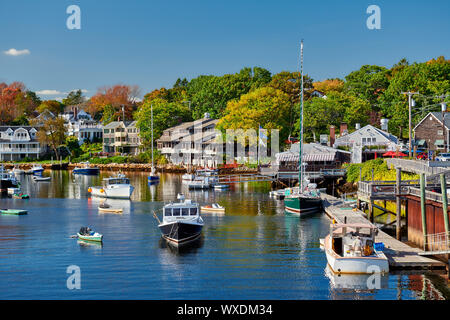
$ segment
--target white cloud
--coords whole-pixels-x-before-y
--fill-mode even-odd
[[[17,56],[30,54],[30,52],[28,49],[18,50],[14,49],[16,48],[12,48],[4,52],[4,54],[12,56]]]
[[[65,93],[55,90],[43,90],[35,92],[39,95],[58,95],[63,94]]]

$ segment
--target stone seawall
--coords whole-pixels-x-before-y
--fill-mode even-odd
[[[102,171],[112,171],[135,172],[151,172],[151,164],[146,163],[144,164],[132,163],[122,164],[112,163],[110,164],[91,164],[90,167],[98,167]],[[158,173],[184,173],[188,172],[188,169],[185,167],[168,164],[166,165],[157,165],[155,168]],[[84,164],[74,163],[58,163],[54,164],[41,164],[45,170],[72,170],[76,167],[80,167]],[[219,169],[219,174],[234,174],[257,173],[257,169],[253,169],[245,167],[239,167],[237,168],[223,168]],[[33,165],[33,163],[22,163],[14,165],[20,169],[29,170]],[[12,164],[4,164],[5,169],[11,169],[15,166]],[[201,168],[199,167],[188,168],[191,173],[196,170]]]

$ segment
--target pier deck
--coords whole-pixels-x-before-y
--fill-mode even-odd
[[[380,230],[375,240],[378,242],[383,242],[385,246],[385,250],[383,251],[388,259],[391,269],[445,269],[446,265],[442,262],[418,255],[423,251],[417,248],[414,248],[392,237],[384,232]],[[343,223],[346,216],[347,220],[347,223],[370,223],[365,217],[365,213],[359,210],[354,211],[347,207],[343,201],[330,195],[322,194],[323,205],[326,213],[331,219],[335,219],[339,223]]]

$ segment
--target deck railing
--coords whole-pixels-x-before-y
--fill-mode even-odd
[[[425,237],[424,247],[424,251],[439,252],[449,252],[450,250],[450,231],[449,233],[443,232],[445,233],[430,234]]]

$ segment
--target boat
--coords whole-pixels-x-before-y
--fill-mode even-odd
[[[303,40],[301,43],[301,101],[300,106],[299,151],[299,188],[294,189],[295,192],[288,192],[284,198],[284,204],[286,213],[297,214],[300,216],[320,211],[322,207],[322,202],[320,196],[320,192],[316,189],[317,185],[313,184],[306,185],[303,172],[305,165],[302,160],[303,158],[303,150],[302,146],[303,142],[303,113],[304,93],[303,60]]]
[[[25,171],[26,174],[41,175],[43,173],[44,169],[41,165],[36,165],[34,164],[29,170]]]
[[[12,195],[15,194],[20,193],[20,188],[12,187],[11,188],[7,188],[7,191],[8,195]]]
[[[216,184],[215,186],[214,184],[214,189],[217,190],[226,190],[230,188],[231,187],[227,184]]]
[[[93,196],[107,198],[126,199],[130,199],[133,192],[134,188],[130,183],[129,179],[123,174],[120,173],[116,176],[103,179],[103,186],[93,186],[88,188],[88,192]]]
[[[210,205],[201,206],[201,212],[214,213],[225,213],[225,207],[222,206],[216,203],[214,203]]]
[[[212,185],[210,181],[210,178],[206,176],[202,177],[203,176],[196,176],[194,180],[189,182],[188,185],[189,189],[209,189],[213,186]]]
[[[121,213],[123,212],[123,208],[114,208],[109,205],[110,204],[105,203],[101,203],[98,207],[98,211],[100,212],[107,213]]]
[[[333,273],[342,274],[365,274],[380,273],[384,274],[389,272],[389,266],[388,259],[382,251],[378,251],[375,245],[375,237],[378,232],[378,228],[371,224],[360,223],[358,224],[330,224],[330,234],[323,240],[323,244],[327,259],[328,264]]]
[[[32,177],[33,181],[38,182],[46,182],[51,180],[51,177],[50,177],[34,176]]]
[[[199,204],[191,200],[185,199],[183,195],[179,194],[177,197],[180,201],[176,203],[172,203],[168,204],[163,207],[163,218],[162,223],[154,213],[155,218],[157,218],[159,223],[158,227],[167,243],[176,246],[180,246],[191,242],[199,238],[204,224],[203,220],[200,215],[200,208]]]
[[[159,182],[160,178],[156,173],[156,171],[154,165],[154,149],[153,144],[154,146],[153,131],[153,108],[151,104],[151,155],[152,161],[151,172],[147,179],[148,179],[148,183],[152,183],[151,184]]]
[[[0,209],[0,213],[6,215],[25,215],[29,212],[27,210],[15,209]]]
[[[8,188],[17,188],[19,185],[19,183],[15,176],[10,172],[8,172],[5,170],[3,165],[1,165],[0,170],[0,193],[7,192]]]
[[[28,194],[18,193],[16,193],[11,196],[14,199],[28,199],[30,198]]]
[[[187,174],[183,174],[182,177],[182,181],[193,181],[195,178],[195,174],[189,173],[185,173]]]
[[[90,166],[89,162],[83,162],[81,167],[75,167],[72,172],[73,174],[92,175],[98,175],[100,171],[101,170],[97,167],[90,167]]]
[[[103,236],[103,235],[97,232],[95,232],[91,229],[88,227],[81,227],[80,231],[77,233],[78,239],[86,241],[89,241],[102,242]]]
[[[12,168],[12,173],[17,176],[19,176],[25,173],[25,171],[24,170],[19,168],[18,166],[14,166],[13,170]]]

